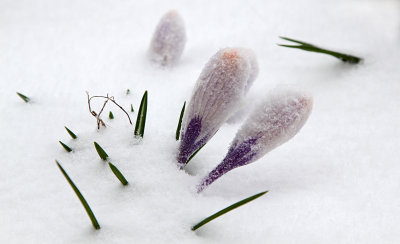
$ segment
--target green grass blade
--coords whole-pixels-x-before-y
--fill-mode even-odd
[[[59,142],[62,146],[67,152],[71,152],[72,150],[70,147],[63,143],[64,142],[59,141]]]
[[[114,116],[112,112],[110,110],[109,115],[109,119],[114,119]]]
[[[285,37],[279,37],[285,40],[297,43],[302,45],[291,45],[277,44],[280,46],[291,48],[295,48],[307,51],[312,52],[320,53],[330,55],[339,59],[345,62],[356,64],[363,60],[362,59],[362,58],[351,55],[338,52],[326,49],[324,49],[308,43],[296,40]]]
[[[280,38],[288,41],[304,45],[305,46],[315,46],[312,44],[301,41],[293,39],[286,37],[280,36]]]
[[[107,154],[97,142],[94,142],[94,145],[97,152],[100,158],[105,161],[107,160],[108,156]]]
[[[109,161],[109,166],[114,174],[124,186],[129,184],[128,183],[128,182],[121,172],[120,172],[116,166],[115,166],[110,162]]]
[[[134,132],[135,136],[138,136],[143,138],[144,134],[146,120],[147,108],[147,97],[148,92],[146,90],[142,98],[138,113]]]
[[[291,48],[295,48],[302,49],[303,46],[299,45],[292,45],[278,44],[278,46],[286,47]]]
[[[30,102],[30,98],[18,92],[15,93],[23,100],[27,103]]]
[[[77,139],[77,135],[76,137],[75,133],[73,133],[70,129],[65,126],[65,128],[70,136],[74,139]]]
[[[254,200],[268,192],[269,191],[265,191],[260,193],[259,193],[247,198],[240,201],[234,204],[233,204],[226,208],[221,210],[214,214],[206,218],[198,223],[192,227],[192,231],[196,230],[197,229],[211,221],[230,211],[247,203]]]
[[[195,156],[206,144],[203,145],[192,154],[189,158],[184,166],[186,166]],[[218,131],[218,130],[213,134],[215,135]],[[182,170],[182,167],[181,168]]]
[[[63,168],[57,160],[56,162],[57,164],[63,175],[64,175],[68,182],[69,183],[79,199],[88,215],[91,221],[93,226],[96,230],[100,229],[100,226],[96,218],[89,205],[74,183]]]
[[[178,124],[176,132],[176,140],[178,141],[180,136],[181,128],[182,121],[185,109],[186,102],[185,101],[181,111]]]
[[[133,114],[134,111],[132,103],[131,106],[131,111]]]
[[[192,154],[187,161],[185,165],[187,165],[195,156],[206,144],[203,145]]]

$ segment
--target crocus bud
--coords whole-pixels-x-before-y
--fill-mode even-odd
[[[150,47],[149,52],[150,59],[159,64],[164,66],[173,64],[177,62],[182,54],[186,41],[186,35],[185,30],[184,23],[181,17],[175,10],[171,10],[164,15],[159,22],[153,35]]]
[[[233,111],[245,92],[246,87],[251,83],[254,76],[249,56],[252,53],[246,49],[240,48],[226,48],[217,52],[208,62],[203,69],[195,86],[194,91],[184,115],[184,119],[182,125],[181,138],[178,158],[178,162],[182,167],[186,164],[188,159],[210,139]]]
[[[247,93],[255,80],[257,78],[259,71],[258,63],[255,55],[253,51],[249,49],[247,49],[241,48],[241,52],[247,57],[250,67],[250,71],[248,79],[245,88],[245,94]],[[241,102],[240,100],[240,103],[237,108],[235,112],[228,118],[227,123],[231,123],[229,124],[235,123],[241,120],[243,118],[246,113],[248,104],[248,99],[244,96]]]
[[[257,77],[259,72],[259,68],[257,59],[255,53],[250,49],[240,48],[240,50],[242,53],[244,57],[246,57],[250,66],[249,76],[245,87],[245,93],[247,93],[250,88]]]
[[[303,93],[292,91],[276,94],[269,97],[255,109],[241,128],[237,133],[229,149],[227,154],[221,163],[204,178],[198,187],[198,192],[200,192],[217,179],[232,169],[251,163],[264,156],[264,155],[287,141],[297,134],[308,118],[312,109],[312,97]]]

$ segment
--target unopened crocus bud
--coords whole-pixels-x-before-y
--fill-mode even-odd
[[[259,72],[259,68],[257,59],[255,54],[252,50],[248,49],[241,48],[241,52],[246,56],[250,66],[250,70],[248,79],[245,88],[245,94],[248,92],[253,83],[257,77]],[[236,110],[229,118],[226,123],[231,123],[229,124],[235,123],[241,120],[244,115],[246,114],[247,108],[249,105],[248,99],[244,96],[243,98]]]
[[[287,141],[297,134],[308,118],[312,109],[312,97],[304,93],[291,91],[281,92],[270,97],[255,109],[241,128],[236,135],[229,149],[227,154],[221,163],[204,178],[198,187],[198,192],[200,192],[224,174],[235,168],[251,163],[264,156],[264,155]]]
[[[173,64],[177,62],[182,54],[185,46],[186,40],[186,34],[183,20],[179,14],[175,10],[171,10],[164,15],[159,22],[153,35],[149,51],[150,59],[155,62],[161,65],[165,66]]]
[[[257,59],[255,53],[250,49],[240,48],[240,51],[244,57],[246,57],[248,62],[250,66],[249,76],[248,77],[247,82],[245,86],[245,93],[247,93],[250,88],[257,77],[259,72],[259,68]]]
[[[210,139],[227,119],[235,109],[245,92],[246,86],[253,81],[254,77],[252,65],[249,57],[250,53],[247,49],[239,48],[226,48],[217,52],[208,62],[203,69],[195,86],[191,99],[185,112],[182,126],[180,146],[179,149],[178,162],[182,167],[187,163],[188,159]]]

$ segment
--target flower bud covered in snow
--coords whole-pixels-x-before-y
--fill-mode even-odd
[[[245,94],[248,92],[254,81],[257,78],[259,71],[258,63],[255,55],[253,51],[249,49],[247,49],[241,48],[241,52],[246,55],[247,58],[250,66],[250,71],[248,79],[245,88]],[[243,98],[239,103],[235,112],[228,118],[227,123],[235,123],[239,121],[246,113],[246,108],[248,105],[248,98],[244,97]]]
[[[254,71],[251,60],[254,56],[251,51],[241,48],[226,48],[217,52],[208,62],[203,69],[195,86],[191,99],[185,112],[182,126],[180,148],[179,147],[178,163],[182,166],[186,164],[189,158],[211,138],[234,110],[236,106],[244,94],[246,89],[255,78]]]
[[[312,99],[309,95],[298,92],[291,91],[283,93],[277,94],[270,97],[255,109],[241,128],[236,135],[227,154],[221,163],[204,178],[198,187],[198,192],[200,192],[217,179],[232,169],[251,163],[262,157],[267,153],[292,138],[302,127],[311,113],[312,107]]]
[[[153,35],[149,51],[150,59],[164,66],[166,65],[170,65],[178,61],[183,52],[186,41],[186,35],[185,30],[184,23],[181,17],[175,10],[171,10],[164,15],[159,22]]]
[[[246,57],[249,63],[250,67],[249,75],[247,81],[245,88],[245,93],[247,93],[250,88],[257,77],[259,72],[259,68],[257,59],[255,53],[250,49],[241,48],[239,49],[243,56]]]

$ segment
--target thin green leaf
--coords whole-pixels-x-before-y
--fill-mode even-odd
[[[113,113],[110,111],[109,114],[109,119],[114,119]]]
[[[109,161],[109,166],[114,174],[119,180],[123,185],[128,185],[128,182],[121,172],[119,171],[117,167],[110,162]]]
[[[70,147],[63,143],[64,142],[59,141],[59,142],[67,152],[71,152],[72,150]]]
[[[269,191],[266,191],[259,193],[247,198],[240,201],[236,203],[229,206],[230,207],[225,208],[210,216],[201,221],[195,225],[193,226],[191,230],[193,231],[197,229],[211,221],[230,211],[247,203],[253,200],[254,200],[268,192]]]
[[[178,124],[176,132],[176,140],[178,141],[180,136],[181,128],[182,121],[185,109],[186,101],[185,101],[181,111]]]
[[[185,165],[186,165],[193,159],[191,158],[195,158],[193,157],[207,144],[205,144],[203,145],[192,154],[187,161]]]
[[[73,133],[70,129],[65,126],[65,128],[70,136],[74,139],[75,139],[78,137],[74,134],[76,133]]]
[[[100,226],[96,218],[89,205],[74,183],[63,168],[57,160],[56,161],[56,162],[63,175],[64,175],[68,182],[69,183],[79,199],[88,215],[91,221],[93,226],[96,230],[100,229]]]
[[[15,93],[23,100],[27,103],[30,102],[30,98],[18,92]]]
[[[300,44],[302,45],[291,45],[277,44],[280,46],[299,49],[311,52],[323,53],[324,54],[330,55],[339,59],[345,62],[356,64],[358,63],[363,59],[358,57],[351,55],[325,49],[318,47],[312,44],[300,41],[285,37],[279,37],[285,40]]]
[[[94,142],[94,145],[97,152],[100,158],[104,160],[105,161],[107,160],[108,156],[107,154],[97,142]]]
[[[184,166],[186,166],[194,157],[207,143],[203,145],[192,154],[189,158]],[[218,131],[218,130],[213,134],[215,135]]]
[[[143,138],[144,134],[146,120],[147,108],[147,96],[148,92],[146,90],[142,98],[138,113],[134,132],[135,136],[138,136]]]
[[[134,111],[132,103],[131,106],[131,111],[133,114]]]
[[[285,40],[300,44],[304,45],[305,46],[315,46],[312,44],[301,41],[293,39],[286,37],[280,36],[280,38]]]

